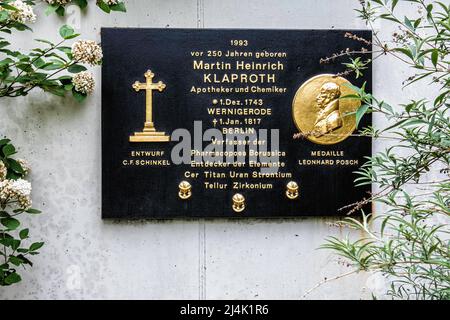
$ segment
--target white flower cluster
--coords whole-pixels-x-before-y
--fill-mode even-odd
[[[51,5],[55,4],[64,5],[68,3],[72,2],[72,0],[44,0]]]
[[[7,172],[7,168],[6,166],[2,160],[0,160],[0,181],[4,180],[5,178],[6,180]]]
[[[72,82],[76,91],[85,94],[91,94],[94,90],[95,85],[95,81],[92,74],[86,71],[84,71],[74,75],[72,79]]]
[[[90,64],[91,65],[96,65],[100,64],[103,57],[102,49],[95,41],[89,40],[77,40],[72,46],[72,51],[73,59],[76,61]]]
[[[31,198],[31,184],[27,181],[23,179],[13,180],[7,180],[0,181],[0,202],[5,203],[12,201],[17,201],[18,206],[23,209],[27,209],[30,208],[32,203]]]
[[[31,168],[29,164],[26,160],[22,159],[17,159],[17,161],[21,166],[23,170],[23,175],[28,175],[31,170]]]
[[[119,3],[119,1],[117,0],[104,0],[105,3],[109,5],[114,5]]]
[[[32,7],[29,5],[20,0],[17,0],[10,3],[9,4],[17,9],[16,11],[11,10],[9,14],[11,19],[11,20],[16,21],[22,23],[32,22],[32,23],[36,21],[36,16],[34,12]]]

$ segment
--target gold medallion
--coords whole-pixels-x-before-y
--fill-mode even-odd
[[[357,93],[347,85],[351,84],[347,79],[330,74],[323,74],[314,77],[305,82],[297,91],[293,101],[292,111],[293,113],[293,119],[299,131],[303,133],[312,142],[318,144],[329,145],[338,143],[344,140],[353,133],[356,128],[356,117],[355,113],[362,103],[357,99],[341,99],[342,97]]]

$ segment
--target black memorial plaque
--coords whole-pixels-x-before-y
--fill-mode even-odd
[[[369,138],[351,135],[337,143],[320,143],[327,135],[342,131],[353,115],[347,114],[342,120],[327,115],[319,119],[321,110],[316,103],[320,97],[314,92],[333,91],[333,85],[327,85],[313,92],[307,88],[295,96],[300,87],[310,79],[322,75],[333,75],[345,70],[346,57],[325,65],[319,60],[342,50],[360,50],[364,43],[344,36],[346,30],[250,30],[228,29],[126,29],[106,28],[101,30],[104,59],[102,73],[102,218],[177,218],[208,217],[223,218],[258,217],[265,218],[338,215],[346,212],[337,209],[364,198],[371,187],[354,187],[355,172],[371,152],[371,142]],[[274,172],[263,174],[259,165],[267,165],[267,158],[258,158],[250,164],[250,146],[244,146],[245,161],[225,164],[226,158],[215,166],[202,158],[191,156],[191,149],[202,153],[211,141],[198,142],[206,129],[217,128],[221,133],[258,134],[254,145],[265,143],[269,152],[276,138],[265,139],[258,129],[267,129],[269,138],[273,128],[278,134],[279,148],[273,153],[260,155],[278,155],[278,161],[272,165]],[[294,99],[298,105],[307,106],[305,116],[311,118],[317,129],[322,122],[323,136],[314,142],[307,138],[293,140],[293,135],[300,132],[296,121],[303,121],[301,113],[295,120],[293,109]],[[180,149],[180,142],[169,136],[177,129],[186,129],[191,135],[187,163],[176,164],[171,154],[174,147]],[[364,77],[356,78],[352,73],[344,77],[355,86],[362,86],[365,81],[367,90],[371,91],[371,70],[366,70]],[[181,199],[179,185],[184,180],[192,186],[189,199]],[[298,196],[293,192],[291,200],[287,195],[287,184],[292,181],[298,185]],[[371,39],[370,31],[352,30],[353,35]],[[339,115],[339,101],[324,106]],[[360,127],[369,125],[372,119],[368,115],[361,120]],[[243,204],[234,202],[237,193],[242,195]],[[194,121],[201,124],[201,129],[194,130]]]

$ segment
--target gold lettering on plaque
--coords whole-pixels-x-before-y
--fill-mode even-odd
[[[129,142],[166,142],[170,141],[170,136],[166,136],[164,132],[157,132],[154,125],[152,111],[153,106],[152,103],[152,98],[153,90],[157,90],[161,92],[165,89],[166,85],[161,81],[157,83],[153,83],[154,73],[149,69],[145,74],[146,82],[141,84],[138,80],[131,86],[137,93],[141,90],[146,90],[146,120],[144,126],[143,132],[137,132],[129,138]]]
[[[293,102],[293,119],[298,129],[306,135],[307,139],[317,144],[329,145],[338,143],[344,140],[353,133],[356,128],[356,120],[355,111],[360,107],[361,103],[358,99],[341,99],[342,97],[357,93],[349,85],[351,84],[347,79],[330,74],[322,74],[314,77],[308,80],[298,89]]]

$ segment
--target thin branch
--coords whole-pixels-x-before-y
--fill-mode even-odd
[[[305,298],[315,290],[322,286],[323,285],[329,283],[329,282],[338,280],[349,276],[358,272],[360,271],[356,269],[349,272],[336,276],[332,278],[326,278],[318,283],[316,285],[305,292],[302,297],[303,299]]]

